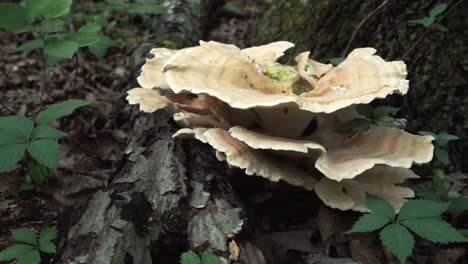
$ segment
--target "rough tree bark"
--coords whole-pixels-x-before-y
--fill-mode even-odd
[[[392,96],[386,104],[403,107],[402,116],[408,119],[408,130],[414,132],[422,130],[438,132],[447,131],[460,137],[459,141],[451,144],[451,155],[458,169],[468,170],[468,161],[464,158],[468,153],[468,99],[467,80],[468,60],[467,31],[466,27],[468,8],[468,1],[452,0],[445,1],[449,6],[438,22],[450,30],[444,33],[408,22],[426,16],[430,9],[441,2],[433,0],[419,0],[415,1],[393,0],[384,1],[376,0],[326,0],[311,0],[299,1],[275,0],[263,16],[258,28],[257,45],[277,40],[287,40],[295,43],[296,47],[289,54],[288,60],[292,60],[292,54],[309,49],[313,58],[323,61],[331,58],[343,56],[346,46],[357,26],[362,20],[384,2],[387,2],[379,11],[367,20],[358,31],[349,49],[368,46],[375,47],[379,55],[388,60],[404,59],[408,67],[410,90],[406,96]]]
[[[192,141],[176,141],[171,137],[177,128],[169,115],[163,111],[153,114],[140,113],[136,110],[133,119],[133,131],[125,151],[128,159],[109,184],[106,189],[95,194],[82,214],[69,230],[67,244],[61,253],[59,263],[109,264],[128,263],[148,264],[153,263],[177,263],[180,253],[190,248],[211,249],[221,254],[227,250],[226,239],[228,233],[237,233],[242,225],[240,204],[230,191],[225,190],[231,186],[224,180],[224,169],[216,159],[212,150],[203,144]],[[220,1],[203,1],[197,12],[184,1],[167,1],[169,5],[169,13],[156,23],[154,32],[162,42],[170,40],[174,43],[181,39],[193,44],[203,33],[205,17],[209,9]]]

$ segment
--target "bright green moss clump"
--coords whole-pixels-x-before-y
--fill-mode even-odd
[[[273,65],[268,67],[265,73],[265,75],[266,75],[272,79],[279,81],[288,81],[293,79],[297,76],[297,72],[284,66],[280,65]]]

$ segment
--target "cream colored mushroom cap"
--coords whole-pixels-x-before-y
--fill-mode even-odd
[[[177,93],[185,91],[197,94],[206,94],[216,97],[235,108],[244,109],[259,107],[288,106],[298,106],[301,110],[329,113],[353,104],[368,103],[376,98],[383,98],[395,92],[405,94],[408,89],[408,83],[406,79],[406,68],[404,62],[387,62],[378,56],[373,55],[376,49],[369,48],[357,49],[350,53],[346,60],[326,73],[318,82],[318,89],[325,91],[319,96],[308,96],[307,92],[300,96],[288,93],[272,93],[272,91],[281,91],[287,88],[287,84],[270,79],[255,69],[254,63],[235,46],[211,42],[202,42],[201,46],[182,50],[178,52],[167,61],[163,68],[166,72],[166,79],[171,89]]]
[[[139,85],[143,88],[147,89],[160,88],[165,89],[169,89],[169,86],[166,81],[165,75],[162,71],[162,67],[167,60],[176,53],[176,50],[172,50],[164,48],[155,48],[149,52],[155,56],[150,59],[146,59],[146,63],[142,66],[141,70],[141,74],[137,77],[137,81]]]

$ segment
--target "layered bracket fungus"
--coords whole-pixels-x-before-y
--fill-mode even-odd
[[[415,197],[413,190],[399,185],[407,179],[418,177],[409,169],[414,163],[430,162],[433,154],[432,136],[413,135],[398,128],[373,126],[363,131],[346,129],[346,123],[361,117],[355,105],[368,103],[377,98],[383,98],[393,93],[406,94],[408,90],[406,66],[402,61],[386,61],[375,54],[376,50],[372,48],[362,48],[353,50],[342,63],[336,66],[321,63],[309,58],[309,52],[300,53],[296,58],[297,65],[284,65],[277,62],[286,50],[294,46],[291,42],[282,41],[256,47],[241,49],[233,45],[200,41],[200,45],[179,50],[159,48],[151,50],[153,58],[147,60],[137,81],[141,87],[128,90],[128,103],[139,105],[141,111],[150,113],[162,109],[170,112],[177,123],[183,127],[173,137],[194,138],[213,147],[219,160],[244,170],[246,174],[260,176],[275,182],[280,180],[315,192],[326,205],[343,210],[367,211],[364,201],[366,192],[382,197],[388,201],[398,210],[407,198]]]

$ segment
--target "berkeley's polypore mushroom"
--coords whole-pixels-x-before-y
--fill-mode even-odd
[[[130,104],[139,104],[142,111],[151,112],[164,108],[168,110],[180,126],[186,127],[173,136],[194,138],[214,147],[219,160],[225,161],[231,166],[244,169],[247,175],[257,175],[273,181],[283,180],[293,185],[316,191],[318,196],[329,206],[343,210],[365,211],[364,200],[366,192],[383,197],[399,209],[405,199],[415,196],[411,189],[399,186],[405,179],[417,177],[408,169],[414,163],[423,163],[432,160],[432,137],[413,135],[396,128],[371,127],[368,131],[358,132],[343,130],[344,125],[351,120],[360,116],[354,108],[355,104],[368,103],[376,98],[383,98],[392,93],[406,94],[408,87],[405,64],[400,61],[387,62],[374,54],[375,50],[371,48],[356,49],[338,66],[320,63],[309,58],[309,51],[296,56],[297,66],[283,65],[276,62],[293,43],[282,41],[242,50],[233,45],[201,41],[199,46],[179,50],[153,49],[154,58],[147,60],[137,81],[144,88],[135,88],[129,91],[127,99]]]

